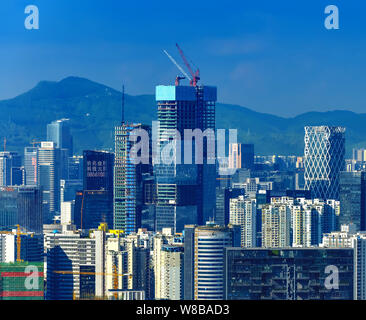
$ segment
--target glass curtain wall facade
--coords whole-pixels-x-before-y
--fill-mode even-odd
[[[199,86],[195,87],[185,86],[156,86],[156,98],[158,111],[157,148],[159,163],[154,163],[154,172],[157,190],[156,219],[155,229],[158,231],[169,226],[178,232],[184,230],[184,224],[203,224],[214,216],[215,204],[213,200],[215,196],[216,165],[207,163],[208,156],[207,149],[208,140],[203,139],[203,164],[195,164],[195,140],[192,144],[192,159],[191,164],[184,163],[184,129],[199,129],[203,132],[207,129],[215,130],[215,105],[217,93],[216,87]],[[164,157],[164,150],[173,143],[175,150],[175,161],[167,162]],[[174,145],[174,140],[180,137],[183,143]]]

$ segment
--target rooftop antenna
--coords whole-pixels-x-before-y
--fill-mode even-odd
[[[125,88],[123,84],[122,89],[122,126],[125,122],[124,114],[125,110]]]

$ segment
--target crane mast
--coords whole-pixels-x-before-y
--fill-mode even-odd
[[[176,46],[183,61],[187,68],[189,72],[189,74],[183,69],[169,53],[165,50],[163,50],[163,51],[184,76],[185,77],[177,76],[176,78],[175,85],[178,86],[180,81],[181,80],[186,78],[190,81],[190,85],[196,87],[197,85],[198,80],[200,80],[200,72],[198,68],[196,69],[198,70],[194,71],[193,70],[191,66],[179,45],[177,43]]]
[[[184,54],[182,50],[179,46],[177,42],[176,45],[176,46],[181,56],[193,79],[194,80],[190,80],[190,85],[195,87],[197,84],[198,80],[200,80],[200,72],[198,68],[196,68],[198,69],[194,72],[190,64]]]
[[[177,76],[176,78],[175,85],[178,86],[180,82],[180,80],[182,80],[186,78],[191,81],[191,79],[190,77],[184,70],[176,61],[166,50],[163,50],[163,51],[173,63],[181,72],[184,76],[185,77]]]

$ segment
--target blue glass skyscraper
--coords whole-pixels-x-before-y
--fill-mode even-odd
[[[49,124],[47,124],[47,141],[51,141],[54,142],[56,147],[60,149],[67,149],[68,151],[68,155],[71,156],[73,155],[73,139],[70,133],[70,128],[68,123],[69,119],[60,119],[62,120],[57,120],[52,122]]]
[[[154,172],[157,188],[156,219],[155,230],[160,230],[167,227],[172,228],[178,232],[182,230],[185,224],[196,224],[203,225],[209,218],[214,216],[215,202],[215,186],[216,168],[215,164],[207,164],[207,139],[203,144],[203,163],[197,164],[193,159],[192,164],[183,163],[184,155],[184,146],[182,142],[181,164],[173,162],[169,164],[162,162],[154,165]],[[178,131],[183,140],[185,129],[199,129],[203,132],[207,129],[215,130],[215,104],[217,97],[217,87],[199,86],[181,86],[156,86],[156,96],[159,124],[157,142],[157,151],[159,155]],[[194,142],[191,149],[195,148]]]
[[[151,171],[150,164],[135,164],[131,158],[130,152],[133,144],[129,137],[133,134],[135,129],[142,129],[147,131],[150,136],[151,128],[145,125],[132,123],[123,122],[120,126],[115,126],[115,154],[114,177],[113,203],[114,217],[114,228],[122,230],[127,234],[137,231],[141,224],[142,194],[142,173]]]

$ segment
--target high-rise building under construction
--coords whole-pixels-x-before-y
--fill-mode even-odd
[[[215,130],[215,103],[217,99],[217,88],[206,86],[185,86],[181,85],[171,86],[158,85],[156,89],[156,96],[158,116],[158,124],[156,142],[156,154],[154,158],[154,173],[157,193],[156,198],[156,214],[155,227],[156,231],[171,227],[178,232],[183,229],[185,224],[197,224],[202,225],[214,215],[215,197],[215,176],[216,172],[215,161],[211,162],[206,161],[211,157],[215,157],[207,149],[212,138],[205,135],[205,129]],[[193,158],[191,164],[187,163],[184,144],[188,143],[184,134],[185,129],[199,129],[203,133],[200,137],[195,135],[191,146]],[[175,160],[170,163],[164,159],[165,152],[174,141],[176,141]],[[196,156],[198,152],[202,152],[202,160],[199,164]],[[204,149],[198,151],[196,146]],[[182,143],[177,142],[181,137]]]

